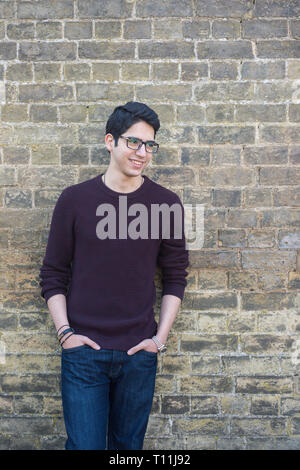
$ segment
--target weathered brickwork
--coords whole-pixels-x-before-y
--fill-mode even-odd
[[[155,395],[145,441],[145,449],[300,449],[300,443],[300,317],[300,0],[54,0],[0,1],[0,159],[0,449],[63,449],[65,440],[60,393],[60,351],[51,317],[40,294],[39,270],[44,254],[54,204],[63,188],[95,176],[106,168],[110,158],[103,144],[105,123],[115,106],[131,100],[143,101],[159,113],[162,125],[157,137],[161,150],[144,173],[178,193],[184,204],[204,204],[204,240],[201,249],[191,250],[188,284],[182,306],[168,339],[168,351],[159,361]],[[156,280],[159,295],[162,281],[158,271]],[[158,316],[160,297],[155,309]]]

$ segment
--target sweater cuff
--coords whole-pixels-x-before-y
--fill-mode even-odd
[[[50,297],[51,297],[57,294],[62,294],[66,296],[66,294],[65,290],[59,289],[53,289],[53,290],[46,292],[43,296],[45,300],[46,306]]]
[[[185,286],[184,286],[177,284],[170,284],[168,285],[164,285],[163,289],[162,290],[162,296],[165,295],[173,295],[180,298],[182,302],[184,294]]]

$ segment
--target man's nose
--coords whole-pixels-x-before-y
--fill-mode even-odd
[[[137,155],[139,155],[145,157],[147,154],[145,146],[145,144],[142,144],[141,148],[136,151]]]

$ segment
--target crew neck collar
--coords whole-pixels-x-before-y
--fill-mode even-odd
[[[150,183],[150,179],[145,175],[142,175],[144,179],[142,185],[135,190],[131,192],[127,193],[118,192],[113,190],[104,184],[102,177],[104,173],[101,173],[97,178],[99,184],[101,189],[111,196],[113,197],[126,196],[129,198],[133,198],[139,195],[146,190]]]

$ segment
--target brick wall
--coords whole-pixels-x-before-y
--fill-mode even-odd
[[[182,307],[168,340],[168,353],[159,360],[155,398],[145,441],[146,449],[300,449],[300,391],[297,340],[299,336],[300,234],[300,0],[167,0],[163,2],[156,0],[80,0],[28,1],[0,1],[0,100],[1,104],[0,231],[0,449],[63,449],[65,436],[60,397],[60,355],[52,320],[40,294],[39,269],[44,255],[53,207],[63,188],[95,176],[107,167],[109,160],[103,142],[106,119],[115,106],[133,100],[145,102],[159,113],[162,125],[157,137],[162,149],[145,174],[178,193],[185,204],[204,204],[204,246],[198,250],[191,250],[188,283]]]

